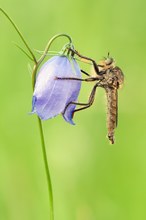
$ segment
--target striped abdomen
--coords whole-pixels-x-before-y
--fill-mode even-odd
[[[116,88],[112,88],[108,87],[106,89],[105,87],[107,98],[107,123],[108,133],[108,137],[112,145],[113,143],[114,145],[114,131],[117,125],[118,113],[118,96],[117,92],[118,92]]]

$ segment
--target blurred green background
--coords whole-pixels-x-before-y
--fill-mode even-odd
[[[1,7],[7,11],[17,24],[32,48],[43,50],[48,40],[56,33],[64,32],[71,35],[77,50],[81,53],[98,61],[110,51],[111,55],[116,59],[117,65],[121,67],[125,75],[125,84],[119,92],[119,123],[116,133],[116,145],[110,145],[106,137],[106,103],[105,94],[102,88],[98,90],[94,105],[90,108],[75,115],[74,119],[76,126],[68,124],[59,116],[43,123],[53,187],[55,212],[55,220],[146,220],[146,123],[145,119],[146,111],[146,103],[145,99],[146,87],[146,1],[142,0],[129,1],[109,0],[74,1],[64,0],[60,1],[54,0],[31,0],[19,1],[1,0]],[[0,13],[0,113],[1,117],[0,122],[0,220],[47,220],[49,212],[46,179],[36,116],[28,116],[31,109],[31,77],[27,69],[28,59],[12,44],[13,40],[23,47],[23,45],[17,34],[6,18]],[[83,84],[79,100],[86,101],[93,85]],[[67,39],[60,39],[52,46],[52,50],[61,48]],[[88,66],[84,68],[89,70]]]

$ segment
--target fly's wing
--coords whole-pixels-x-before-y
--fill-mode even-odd
[[[119,67],[116,66],[116,67],[112,69],[112,73],[116,76],[118,85],[117,84],[117,89],[121,88],[124,82],[124,75],[122,71]]]
[[[118,91],[119,90],[115,89],[115,93],[116,101],[116,128],[118,125]]]

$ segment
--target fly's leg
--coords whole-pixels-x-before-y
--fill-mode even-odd
[[[84,79],[72,77],[57,77],[54,79],[59,80],[69,80],[82,81],[89,82],[101,80],[100,81],[103,79],[103,76],[97,76],[95,77],[91,77]]]
[[[92,76],[83,70],[81,70],[82,73],[90,77]]]
[[[95,85],[93,88],[89,98],[88,103],[86,103],[83,105],[81,106],[85,106],[80,108],[79,108],[75,110],[74,109],[73,116],[75,112],[83,110],[90,107],[93,103],[94,101],[96,90],[98,85]],[[75,105],[80,105],[84,103],[78,103]]]
[[[63,111],[63,115],[67,109],[69,105],[73,104],[81,106],[84,106],[73,111],[73,117],[75,112],[83,110],[90,107],[93,103],[94,101],[96,90],[96,89],[99,85],[99,83],[96,84],[95,84],[89,97],[88,103],[84,103],[72,102],[68,103],[66,107],[65,108],[64,113]]]
[[[94,60],[91,58],[84,56],[79,53],[77,53],[79,52],[70,48],[71,51],[75,53],[73,54],[75,54],[79,57],[83,59],[85,59],[91,61],[93,64],[95,72],[100,75],[100,72],[98,67],[104,67],[102,65],[98,65],[95,60]]]

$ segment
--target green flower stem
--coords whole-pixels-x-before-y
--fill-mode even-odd
[[[18,34],[23,42],[30,53],[34,62],[36,63],[36,58],[34,54],[25,40],[23,36],[20,31],[16,25],[5,11],[1,8],[0,9],[0,10],[6,17],[10,22],[15,29]]]
[[[37,116],[39,128],[41,142],[42,148],[43,157],[44,161],[45,169],[47,178],[47,182],[49,194],[49,198],[50,214],[50,220],[54,220],[54,215],[53,198],[53,193],[51,179],[49,168],[48,162],[47,159],[47,154],[46,150],[44,137],[42,123],[39,117]],[[33,90],[34,90],[36,75],[38,67],[38,63],[37,62],[34,66],[32,74],[32,84]]]
[[[43,156],[45,165],[46,175],[47,175],[48,189],[50,197],[49,196],[50,202],[49,200],[50,208],[50,220],[54,220],[54,213],[53,196],[52,185],[51,180],[49,168],[47,160],[47,156],[45,144],[43,132],[42,123],[38,116],[38,121],[39,127],[41,140],[42,146]],[[46,47],[43,54],[34,66],[32,76],[32,84],[33,90],[34,90],[36,78],[37,71],[39,66],[42,62],[46,56],[51,45],[55,39],[59,37],[64,36],[68,38],[70,43],[72,44],[72,41],[70,37],[66,34],[58,34],[51,38]]]
[[[46,56],[51,45],[56,38],[60,37],[64,36],[62,37],[67,37],[69,40],[70,44],[72,44],[72,40],[70,36],[66,34],[61,34],[63,33],[59,34],[58,34],[51,38],[49,42],[47,44],[43,54],[37,62],[39,63],[37,64],[39,64],[43,61]]]
[[[38,68],[42,62],[45,58],[51,45],[56,38],[61,37],[63,36],[68,38],[70,43],[71,44],[72,44],[72,40],[70,36],[66,34],[60,34],[56,35],[50,39],[42,55],[38,61],[37,60],[34,54],[28,45],[20,31],[16,25],[8,15],[1,7],[0,10],[6,17],[10,22],[15,29],[18,34],[28,50],[31,55],[31,57],[22,49],[18,46],[34,63],[34,65],[32,73],[32,87],[34,91],[36,76]],[[50,220],[54,220],[54,214],[53,199],[53,195],[51,179],[50,174],[47,158],[47,154],[46,150],[44,137],[42,123],[39,117],[37,117],[38,121],[40,135],[42,148],[44,162],[47,179],[47,182],[49,194],[49,198],[50,214]]]
[[[45,58],[50,48],[50,47],[55,39],[59,37],[62,37],[63,36],[68,38],[69,39],[69,43],[72,44],[72,40],[70,36],[66,34],[62,33],[58,34],[52,37],[47,44],[47,45],[42,55],[36,62],[33,69],[32,76],[32,86],[34,91],[34,89],[36,77],[37,72],[38,68]]]
[[[51,180],[49,168],[47,160],[47,156],[46,151],[44,137],[43,133],[42,124],[42,123],[38,116],[38,121],[40,134],[42,146],[43,155],[45,166],[46,173],[47,177],[48,186],[49,196],[50,212],[50,220],[54,220],[54,213],[53,196],[52,185]],[[43,54],[34,66],[32,76],[32,84],[33,90],[34,90],[36,78],[37,71],[39,66],[42,62],[46,56],[51,45],[56,38],[63,36],[67,37],[69,40],[70,44],[72,44],[72,41],[70,37],[66,34],[60,34],[56,35],[52,38],[50,40],[47,45]]]
[[[43,132],[42,123],[39,117],[37,117],[38,119],[39,128],[41,141],[42,147],[42,149],[44,161],[46,173],[48,186],[49,196],[50,214],[50,220],[54,220],[54,214],[53,199],[53,193],[51,179],[49,168],[48,164],[47,155],[45,144],[44,136]]]

